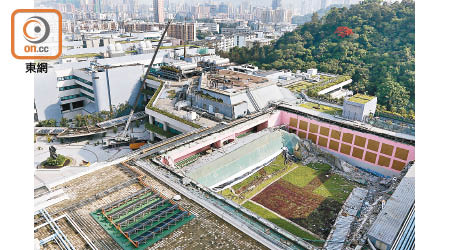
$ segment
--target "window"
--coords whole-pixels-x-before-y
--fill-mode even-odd
[[[61,105],[61,111],[66,111],[70,110],[70,103],[65,104]]]
[[[61,101],[62,101],[78,98],[83,96],[80,94],[74,94],[76,95],[72,95],[61,97]]]
[[[82,87],[80,88],[87,91],[93,94],[94,94],[94,91],[91,89],[87,88],[83,86],[79,86]]]
[[[93,101],[95,101],[95,98],[94,98],[83,93],[81,93],[81,96],[83,96]]]
[[[80,108],[84,106],[84,101],[80,100],[82,101],[77,101],[72,103],[73,107],[73,109],[75,109]]]
[[[75,84],[77,85],[73,85],[62,87],[59,88],[59,91],[64,91],[74,89],[79,88],[82,86]]]
[[[73,76],[74,79],[84,83],[91,86],[93,85],[91,81],[86,80],[77,76]]]

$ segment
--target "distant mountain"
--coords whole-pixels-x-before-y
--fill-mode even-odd
[[[331,8],[321,19],[317,13],[311,17],[311,21],[300,26],[292,32],[287,33],[271,45],[265,46],[255,46],[251,49],[243,48],[234,48],[228,53],[224,53],[233,61],[239,63],[252,63],[264,69],[276,69],[303,70],[310,68],[316,68],[320,71],[352,76],[353,82],[350,88],[355,91],[377,96],[379,104],[390,110],[395,110],[403,112],[414,109],[415,83],[415,3],[410,0],[404,0],[400,3],[387,4],[377,0],[367,0],[361,4],[353,5],[349,8]],[[351,29],[354,34],[344,37],[338,36],[335,32],[339,26],[345,26]]]
[[[293,16],[292,19],[292,23],[300,25],[308,22],[311,21],[311,16],[312,18],[313,14],[314,13],[309,14],[301,16]],[[336,7],[336,8],[340,8],[348,5],[340,4],[334,4],[322,9],[316,11],[319,17],[323,17],[330,9]]]

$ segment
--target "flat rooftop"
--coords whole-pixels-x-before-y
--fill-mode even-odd
[[[268,79],[264,77],[261,77],[233,71],[229,70],[219,70],[218,74],[211,75],[214,77],[221,77],[225,79],[230,81],[230,85],[232,82],[233,86],[240,86],[242,87],[250,85],[255,84],[263,83],[268,81]]]
[[[135,179],[137,175],[144,175],[143,182],[157,190],[166,197],[173,197],[177,192],[153,177],[145,174],[135,167],[123,167],[119,164],[106,167],[54,187],[50,191],[62,189],[70,198],[46,208],[48,212],[54,219],[67,213],[98,249],[120,249],[119,245],[104,231],[91,215],[92,212],[111,203],[124,198],[143,189],[143,185]],[[176,203],[196,216],[193,220],[177,229],[172,233],[156,243],[151,249],[198,249],[229,248],[234,247],[238,249],[265,249],[265,247],[223,220],[191,200],[180,194],[182,199]],[[78,234],[65,225],[59,225],[76,249],[85,249],[85,244]],[[50,227],[44,226],[34,233],[35,237],[41,240],[51,235]],[[46,221],[41,217],[35,217],[34,226],[43,225]],[[58,249],[54,243],[49,249]]]
[[[219,70],[218,74],[208,74],[206,77],[206,82],[202,82],[202,88],[207,90],[230,96],[235,94],[240,93],[248,88],[253,89],[259,88],[275,84],[276,83],[271,81],[266,78],[228,70]]]
[[[357,94],[353,96],[348,99],[348,101],[354,102],[362,104],[364,104],[370,101],[376,97],[372,96],[366,95],[361,94]]]

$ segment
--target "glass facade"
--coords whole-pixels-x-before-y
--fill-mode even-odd
[[[79,86],[82,87],[80,88],[87,91],[93,94],[94,94],[94,91],[91,89],[87,88],[83,86]]]
[[[77,98],[84,96],[81,94],[74,94],[76,95],[72,95],[64,96],[60,98],[62,102],[63,101]]]
[[[74,75],[68,75],[70,76],[57,77],[57,80],[60,81],[75,79],[76,80],[84,83],[90,86],[94,86],[92,82],[79,77]],[[94,90],[91,89],[80,85],[78,84],[74,84],[76,85],[72,85],[59,88],[59,91],[63,91],[80,88],[90,93],[94,94]],[[85,97],[95,102],[95,98],[92,97],[83,93],[79,93],[79,94],[70,95],[61,97],[61,101],[64,101],[82,97]]]
[[[93,86],[93,83],[92,82],[79,77],[74,75],[68,75],[70,76],[57,77],[57,80],[60,81],[75,79],[76,80],[84,83],[90,86]]]
[[[79,93],[81,94],[70,95],[61,97],[61,101],[64,101],[73,99],[83,97],[85,97],[93,101],[95,101],[95,98],[94,98],[83,93]]]
[[[81,86],[77,84],[75,85],[73,85],[62,87],[59,88],[59,91],[64,91],[73,89],[80,88]]]

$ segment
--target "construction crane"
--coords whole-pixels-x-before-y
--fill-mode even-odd
[[[115,141],[120,144],[122,143],[126,143],[130,141],[130,136],[128,132],[128,129],[130,124],[139,99],[141,93],[144,88],[145,81],[150,73],[151,69],[161,45],[165,35],[172,21],[173,20],[169,20],[162,34],[157,46],[150,63],[144,76],[144,78],[140,83],[140,87],[137,95],[135,99],[126,124],[124,129],[119,135],[115,137]]]

